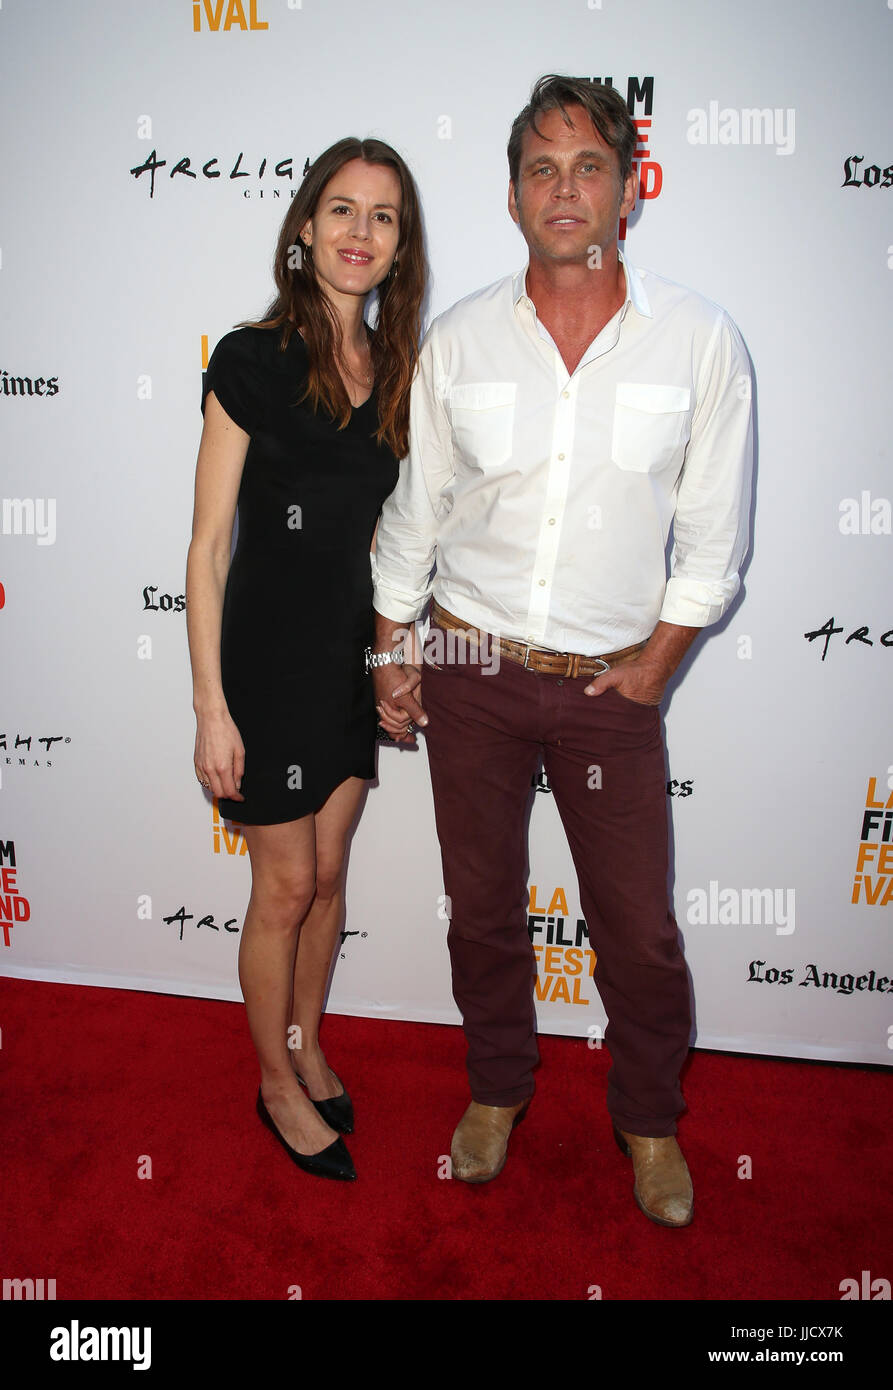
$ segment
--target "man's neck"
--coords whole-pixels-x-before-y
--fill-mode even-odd
[[[526,290],[536,309],[537,316],[550,333],[559,349],[569,372],[573,371],[588,346],[624,303],[626,298],[626,278],[615,244],[601,253],[601,267],[587,262],[556,265],[531,255],[526,280]]]

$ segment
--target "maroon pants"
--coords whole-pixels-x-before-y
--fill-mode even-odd
[[[605,1038],[612,1060],[608,1081],[607,1108],[618,1128],[656,1138],[676,1133],[676,1117],[684,1108],[678,1077],[690,1043],[689,980],[667,894],[668,842],[664,752],[659,709],[632,702],[611,689],[596,698],[583,694],[590,677],[560,678],[535,673],[504,657],[496,674],[467,660],[424,665],[422,695],[429,718],[426,735],[446,893],[451,901],[450,950],[454,998],[461,1012],[468,1046],[467,1063],[472,1097],[481,1104],[511,1106],[534,1093],[533,1069],[538,1060],[533,992],[536,964],[526,924],[526,823],[532,779],[541,757],[569,841],[596,963],[593,977],[609,1020]]]

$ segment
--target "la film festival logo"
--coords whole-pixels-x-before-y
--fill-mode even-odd
[[[30,902],[23,894],[17,883],[17,867],[14,841],[0,841],[0,929],[3,935],[3,945],[7,947],[11,946],[11,934],[13,926],[30,920],[31,913]]]
[[[893,767],[888,772],[887,787],[890,793],[885,796],[883,789],[878,789],[879,778],[869,777],[863,811],[851,899],[853,904],[863,903],[872,906],[885,906],[893,902]]]
[[[193,22],[193,31],[197,33],[208,32],[247,32],[268,31],[270,22],[262,19],[258,12],[260,0],[192,0]],[[288,0],[288,9],[302,9],[301,0]]]
[[[213,853],[217,855],[224,853],[230,855],[245,855],[247,851],[247,843],[240,824],[236,822],[227,823],[220,813],[217,799],[215,796],[212,800],[212,827]]]
[[[578,918],[571,924],[566,891],[560,886],[554,889],[546,905],[538,900],[538,886],[531,883],[527,924],[537,964],[535,999],[546,1002],[559,1002],[586,1007],[590,1002],[589,996],[583,997],[582,990],[592,975],[597,956],[590,946],[588,928],[584,918]]]
[[[638,177],[638,200],[645,201],[657,198],[661,193],[663,181],[663,172],[661,164],[653,159],[649,144],[651,136],[654,95],[654,76],[630,76],[627,80],[626,104],[637,133],[637,143],[633,152],[632,170]],[[599,77],[587,77],[582,80],[611,87],[615,85],[612,76]],[[624,241],[626,237],[627,218],[620,221],[619,240]]]

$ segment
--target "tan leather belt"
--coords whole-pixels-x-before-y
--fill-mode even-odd
[[[500,654],[535,672],[563,677],[590,676],[603,673],[613,667],[636,657],[647,643],[643,642],[601,657],[592,657],[569,653],[561,653],[531,647],[517,641],[486,634],[489,641]],[[472,641],[479,643],[484,635],[480,630],[463,622],[434,601],[432,605],[431,620],[444,628],[465,632]]]

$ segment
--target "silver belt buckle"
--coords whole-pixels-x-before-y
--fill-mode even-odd
[[[529,656],[532,651],[539,653],[554,655],[567,655],[564,653],[554,653],[548,652],[548,649],[540,648],[536,648],[526,645],[525,648],[524,669],[533,669],[529,667]]]
[[[605,662],[602,658],[593,658],[594,661],[598,662],[603,669],[595,674],[599,675],[605,673],[611,669],[609,663]]]

